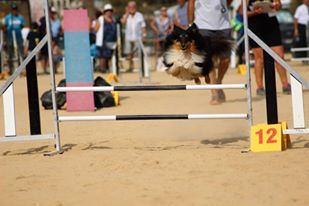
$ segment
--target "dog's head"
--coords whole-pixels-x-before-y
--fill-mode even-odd
[[[186,50],[193,42],[194,44],[195,37],[198,32],[198,29],[196,25],[194,24],[191,26],[186,30],[183,29],[179,27],[175,26],[174,25],[174,29],[172,33],[174,37],[175,41],[175,43],[179,46],[181,50]]]

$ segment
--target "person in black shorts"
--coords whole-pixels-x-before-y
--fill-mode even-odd
[[[44,74],[48,74],[48,46],[49,45],[45,44],[40,51],[39,59],[41,64],[41,66],[44,72]],[[40,40],[42,40],[46,34],[46,23],[45,16],[44,16],[40,18],[39,23],[39,28]]]
[[[253,3],[258,0],[247,0],[248,7],[248,26],[250,30],[254,33],[267,45],[283,59],[284,57],[284,49],[282,43],[280,30],[278,21],[276,17],[276,13],[264,13],[263,8],[253,8]],[[253,51],[254,55],[255,63],[254,68],[257,87],[256,91],[257,95],[261,96],[265,96],[265,90],[263,84],[263,70],[264,66],[263,57],[263,49],[254,41],[250,38],[250,46]],[[287,74],[285,70],[280,64],[276,62],[275,64],[279,75],[281,80],[283,93],[287,94],[291,94],[291,87],[288,81]],[[281,4],[280,0],[272,0],[272,6],[274,10],[281,10]]]

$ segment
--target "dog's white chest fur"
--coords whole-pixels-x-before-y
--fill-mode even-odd
[[[170,68],[166,68],[167,73],[168,73],[180,79],[185,80],[191,80],[196,78],[201,75],[202,71],[202,67],[197,66],[196,63],[203,63],[204,61],[204,55],[200,55],[195,53],[181,50],[173,49],[171,49],[165,53],[165,62],[168,64],[173,64]]]

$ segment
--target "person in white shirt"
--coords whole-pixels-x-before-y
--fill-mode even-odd
[[[307,47],[307,36],[306,32],[308,28],[309,20],[309,0],[303,0],[303,4],[297,7],[296,11],[294,15],[294,37],[298,39],[300,40],[297,43],[297,47]],[[306,57],[306,52],[299,52],[299,57]]]
[[[199,31],[203,37],[210,38],[217,36],[221,36],[227,39],[231,39],[231,26],[229,18],[228,10],[227,6],[231,4],[232,0],[188,0],[188,17],[189,25],[195,23],[199,29]],[[221,84],[224,76],[229,66],[231,51],[227,50],[225,53],[220,56],[220,60],[218,68],[218,72],[215,70],[209,74],[211,84]],[[212,96],[210,104],[215,105],[225,102],[226,98],[223,90],[211,90]]]
[[[130,63],[128,72],[129,71],[133,71],[134,66],[133,61],[134,54],[137,49],[137,42],[141,39],[145,38],[146,36],[146,24],[143,15],[139,12],[137,10],[137,6],[135,1],[129,1],[126,10],[126,12],[121,19],[121,23],[126,25],[125,33],[126,49],[126,50],[128,54],[128,59]]]

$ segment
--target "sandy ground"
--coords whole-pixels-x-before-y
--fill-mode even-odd
[[[224,206],[228,205],[273,206],[305,206],[309,205],[309,136],[301,135],[292,136],[293,148],[284,152],[264,153],[241,153],[249,147],[248,134],[248,122],[244,120],[180,120],[174,121],[88,122],[61,123],[61,136],[62,144],[71,149],[63,154],[52,157],[44,157],[43,153],[53,150],[53,141],[34,142],[0,143],[0,206],[39,206],[120,205],[204,205]],[[247,104],[244,90],[226,90],[227,102],[218,106],[209,106],[210,91],[173,91],[151,92],[121,92],[121,107],[105,108],[95,112],[94,115],[123,114],[159,114],[230,113],[246,113]],[[15,84],[18,135],[29,134],[25,78],[18,78]],[[281,86],[278,82],[279,118],[292,125],[291,100],[290,96],[281,94]],[[264,123],[266,119],[264,98],[257,97],[253,92],[254,123]],[[153,84],[189,84],[189,82],[182,82],[163,73],[152,73]],[[41,108],[41,122],[44,133],[53,132],[52,113]],[[235,70],[229,70],[224,83],[245,83],[245,77],[237,74]],[[49,76],[39,75],[40,95],[49,88]],[[138,74],[122,74],[123,84],[133,84],[138,81]],[[305,78],[309,77],[309,69],[296,63],[292,64]],[[309,93],[307,90],[304,94],[307,122],[309,115]],[[0,136],[3,136],[3,108],[0,107]],[[68,115],[63,109],[59,114]],[[57,75],[57,80],[61,79],[62,75]],[[253,80],[253,91],[255,91],[255,84]]]

